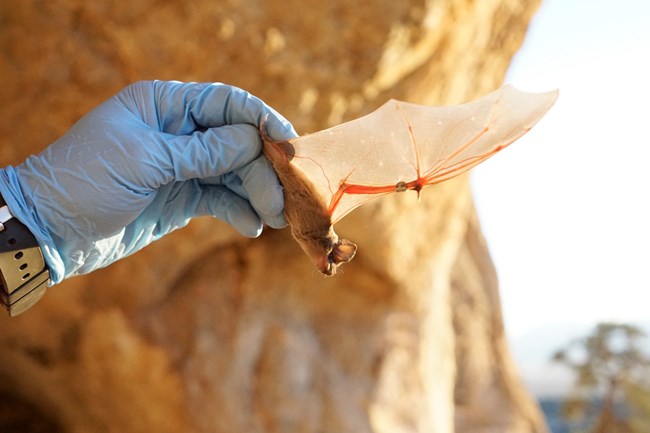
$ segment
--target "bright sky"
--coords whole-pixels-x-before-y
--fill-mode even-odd
[[[650,321],[650,0],[545,0],[530,28],[526,42],[513,63],[506,81],[523,90],[534,91],[561,90],[558,102],[529,134],[492,159],[473,170],[472,183],[483,229],[499,274],[507,330],[511,338],[553,323],[593,323],[604,320],[633,321]]]

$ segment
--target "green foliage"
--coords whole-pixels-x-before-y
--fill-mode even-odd
[[[590,335],[572,342],[554,354],[552,360],[568,367],[575,373],[576,378],[573,389],[564,406],[564,416],[576,423],[583,423],[588,419],[597,419],[588,431],[594,433],[650,433],[650,356],[641,350],[641,343],[645,335],[639,328],[627,324],[599,323]]]

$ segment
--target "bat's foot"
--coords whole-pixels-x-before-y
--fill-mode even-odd
[[[267,128],[266,128],[268,121],[268,114],[266,114],[261,121],[259,127],[259,132],[264,142],[268,142],[270,143],[274,141],[268,136]]]
[[[268,115],[266,115],[262,120],[259,127],[259,133],[263,142],[263,152],[271,161],[274,165],[280,162],[281,166],[287,164],[295,154],[295,150],[292,144],[288,141],[275,141],[269,136],[267,131]]]

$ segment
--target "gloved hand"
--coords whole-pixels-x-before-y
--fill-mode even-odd
[[[133,253],[166,234],[187,224],[193,216],[212,215],[228,222],[245,236],[254,237],[261,233],[263,222],[276,229],[285,225],[282,190],[270,164],[262,154],[258,125],[268,115],[267,131],[275,140],[287,139],[296,135],[290,123],[259,99],[238,88],[220,84],[203,84],[153,81],[130,85],[79,120],[66,134],[37,156],[30,156],[22,165],[0,169],[0,191],[13,215],[30,229],[38,241],[50,270],[52,283],[57,283],[66,277],[91,272]]]

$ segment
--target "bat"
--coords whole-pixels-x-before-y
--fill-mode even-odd
[[[284,189],[285,214],[294,238],[323,274],[334,275],[339,266],[350,261],[356,253],[357,246],[348,240],[340,239],[332,226],[354,209],[370,200],[390,193],[414,190],[419,195],[424,187],[442,182],[469,170],[509,145],[529,131],[553,105],[559,92],[525,93],[507,85],[475,101],[457,105],[443,106],[424,106],[391,99],[375,111],[365,116],[319,132],[276,143],[267,136],[264,122],[260,128],[264,153],[271,162]]]

